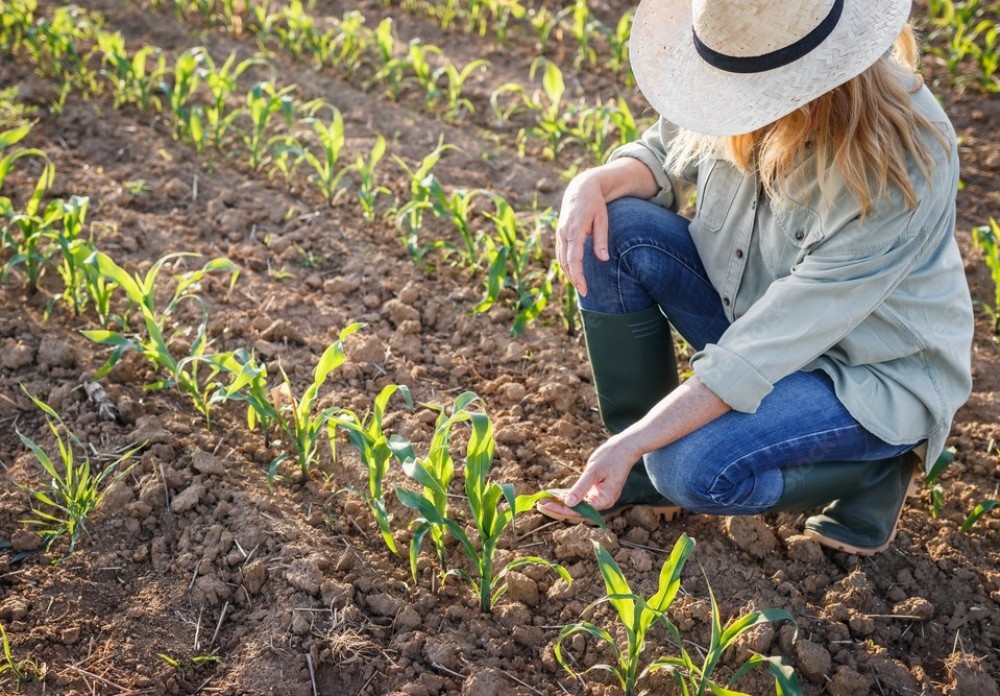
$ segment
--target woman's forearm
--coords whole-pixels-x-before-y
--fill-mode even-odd
[[[619,198],[630,196],[642,198],[651,198],[659,192],[659,186],[647,166],[638,160],[630,157],[624,157],[584,172],[581,177],[594,176],[598,177],[600,186],[605,202],[610,202]]]
[[[730,407],[695,377],[691,377],[651,409],[648,414],[625,430],[615,435],[610,439],[619,441],[621,446],[634,455],[634,461],[643,455],[666,446],[709,423],[729,411]]]

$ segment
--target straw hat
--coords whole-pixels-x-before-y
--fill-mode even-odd
[[[661,116],[679,126],[710,135],[732,135],[750,132],[787,114],[864,71],[889,49],[907,21],[911,0],[823,0],[812,2],[785,0],[642,0],[636,12],[630,40],[631,65],[639,88]]]

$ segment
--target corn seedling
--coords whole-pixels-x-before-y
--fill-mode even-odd
[[[7,0],[4,11],[0,15],[0,44],[9,47],[20,46],[25,39],[27,32],[33,23],[37,4],[36,0]]]
[[[931,41],[928,50],[941,58],[949,73],[952,85],[962,85],[972,77],[963,67],[973,65],[979,70],[978,81],[980,89],[987,93],[1000,91],[1000,83],[996,76],[1000,52],[998,45],[998,28],[995,12],[989,5],[985,5],[976,0],[957,2],[950,0],[931,0],[928,4],[928,15],[934,28],[930,37],[939,41]]]
[[[415,39],[408,45],[407,59],[408,65],[413,74],[414,79],[424,90],[424,110],[431,111],[440,96],[436,83],[435,69],[429,56],[436,56],[440,61],[442,54],[441,49],[436,46],[423,44],[419,39]]]
[[[290,94],[292,86],[277,90],[270,82],[262,82],[254,85],[246,95],[247,113],[251,121],[251,132],[243,138],[250,152],[250,167],[259,170],[262,164],[269,145],[278,139],[267,139],[267,133],[272,118],[280,112],[285,118],[286,125],[290,128],[293,116],[293,103]]]
[[[156,308],[157,279],[165,263],[178,257],[198,255],[183,253],[170,254],[159,259],[144,276],[132,276],[105,254],[98,252],[93,259],[102,276],[123,290],[130,303],[141,312],[146,330],[144,334],[131,334],[110,330],[83,330],[83,334],[94,342],[112,347],[110,356],[96,374],[97,378],[107,374],[128,350],[136,351],[157,368],[165,372],[167,376],[148,385],[147,389],[159,389],[176,386],[191,398],[198,412],[205,418],[206,426],[210,427],[211,392],[218,386],[210,380],[219,372],[213,365],[207,380],[199,376],[198,369],[209,343],[207,336],[207,309],[201,299],[195,292],[205,275],[212,272],[227,272],[231,273],[230,288],[235,282],[239,272],[228,259],[220,258],[208,262],[201,269],[180,273],[174,276],[175,288],[171,299],[162,312]],[[181,301],[192,300],[200,305],[202,318],[190,343],[188,354],[179,361],[169,346],[179,336],[165,335],[166,321]]]
[[[447,103],[447,111],[444,118],[449,122],[455,122],[459,120],[463,113],[474,113],[475,109],[470,99],[462,96],[465,83],[476,70],[484,69],[490,65],[488,61],[481,59],[471,61],[460,69],[450,62],[444,64],[435,72],[433,81],[435,85],[442,85]]]
[[[178,659],[166,653],[158,652],[157,657],[174,669],[183,677],[190,668],[196,668],[202,665],[209,664],[220,664],[224,661],[221,656],[213,654],[198,655],[185,659]]]
[[[457,576],[468,582],[477,594],[481,611],[488,613],[507,590],[506,577],[510,571],[528,565],[539,565],[555,570],[569,583],[572,579],[564,567],[537,556],[519,556],[499,569],[495,565],[497,547],[503,533],[512,526],[516,515],[531,509],[538,500],[549,496],[546,492],[517,496],[512,484],[499,484],[487,478],[494,454],[493,426],[485,413],[468,410],[467,406],[479,398],[466,392],[466,404],[454,411],[470,423],[471,431],[467,446],[464,472],[465,490],[477,538],[471,538],[457,521],[449,517],[438,501],[447,497],[447,486],[442,486],[443,480],[422,459],[410,458],[403,462],[404,471],[423,486],[423,495],[400,487],[395,492],[405,506],[418,512],[416,539],[421,529],[445,531],[457,540],[475,570],[471,572],[455,567],[446,571],[445,576]],[[411,546],[411,564],[415,560]]]
[[[988,225],[981,226],[973,229],[973,242],[982,252],[986,263],[990,271],[994,286],[994,298],[992,306],[986,303],[981,303],[992,321],[995,334],[1000,334],[1000,246],[998,242],[1000,238],[1000,225],[996,220],[991,218]]]
[[[620,96],[616,100],[608,104],[584,107],[576,114],[575,125],[568,130],[572,138],[584,146],[594,162],[604,162],[612,148],[637,140],[640,134],[640,129],[626,100]]]
[[[482,238],[482,256],[488,266],[484,298],[475,307],[475,312],[486,313],[498,300],[505,289],[513,290],[517,298],[515,310],[516,318],[512,333],[516,335],[545,308],[552,293],[552,282],[555,276],[551,271],[542,272],[537,266],[542,259],[542,231],[555,223],[555,214],[549,210],[535,218],[535,229],[525,236],[520,233],[521,222],[508,202],[497,194],[491,194],[495,208],[494,213],[483,213],[494,225],[493,234],[484,234]]]
[[[0,676],[8,672],[17,684],[29,682],[35,679],[40,679],[44,677],[45,670],[37,661],[31,658],[15,659],[9,641],[5,628],[0,623],[0,644],[2,644],[3,659],[0,663]]]
[[[113,84],[114,107],[118,108],[132,103],[145,111],[152,103],[159,111],[161,104],[155,92],[163,81],[166,70],[164,57],[156,46],[143,46],[130,57],[126,49],[123,35],[117,32],[102,32],[97,35],[98,49],[102,56],[102,73]],[[148,70],[148,62],[155,57],[153,70]]]
[[[609,31],[607,35],[610,46],[610,57],[608,66],[613,72],[618,73],[624,72],[629,64],[628,43],[634,18],[634,9],[630,8],[623,13],[616,26],[614,31]]]
[[[47,424],[56,441],[59,457],[58,466],[41,447],[18,430],[17,434],[22,443],[28,447],[51,479],[46,489],[34,490],[20,485],[43,508],[33,507],[34,517],[23,522],[38,527],[47,549],[59,538],[65,535],[69,537],[69,553],[73,553],[80,534],[86,530],[85,525],[87,519],[101,503],[110,485],[126,474],[129,469],[116,473],[120,465],[130,459],[143,445],[130,449],[98,472],[92,469],[90,460],[85,457],[80,463],[76,458],[73,449],[83,449],[83,443],[69,430],[58,413],[42,400],[28,394],[33,403],[44,413]]]
[[[327,434],[332,456],[335,456],[335,432],[336,424],[333,420],[337,412],[335,408],[315,409],[319,392],[329,375],[345,362],[344,340],[363,325],[354,322],[342,330],[337,341],[328,346],[315,367],[313,381],[299,399],[294,396],[289,379],[282,369],[282,382],[270,394],[270,402],[274,406],[276,422],[294,449],[299,472],[304,476],[308,475],[318,455],[321,435]],[[289,457],[282,453],[271,462],[268,473],[268,481],[273,482],[277,478],[279,466]]]
[[[23,210],[19,212],[13,209],[8,199],[0,199],[0,207],[7,218],[0,233],[0,247],[10,250],[12,254],[3,266],[2,277],[5,284],[11,271],[20,267],[27,281],[29,293],[37,292],[40,278],[48,260],[48,252],[43,243],[46,233],[59,217],[61,201],[54,201],[41,210],[42,199],[52,184],[55,172],[54,166],[45,154],[37,150],[17,150],[9,155],[10,160],[29,154],[42,157],[43,167],[32,193]],[[0,174],[7,175],[5,168]],[[0,163],[0,168],[4,168],[4,163]]]
[[[345,142],[345,133],[343,116],[337,108],[330,107],[332,114],[331,121],[327,124],[316,118],[308,118],[302,122],[311,124],[320,148],[319,155],[306,148],[301,155],[312,171],[310,179],[320,190],[327,202],[332,205],[342,178],[349,171],[348,167],[338,166],[342,149]]]
[[[42,74],[60,80],[61,92],[59,102],[54,106],[59,112],[66,96],[72,87],[76,86],[86,94],[95,94],[99,92],[97,76],[77,50],[77,41],[86,42],[94,39],[100,28],[100,17],[75,6],[56,7],[50,18],[39,18],[26,32],[23,45],[27,48],[31,61]]]
[[[364,24],[366,19],[360,12],[353,10],[344,14],[339,23],[336,38],[331,47],[331,62],[345,69],[350,73],[356,72],[361,63],[362,59],[373,40],[369,29]]]
[[[536,72],[542,68],[542,89],[529,92],[517,83],[508,83],[499,87],[491,95],[491,104],[495,115],[503,122],[507,122],[514,114],[523,109],[532,115],[535,124],[521,130],[517,137],[519,153],[523,155],[526,149],[528,140],[533,137],[540,138],[543,142],[543,155],[553,160],[564,146],[567,138],[571,133],[569,122],[570,114],[563,111],[563,98],[565,91],[565,83],[561,69],[553,62],[540,57],[532,65],[530,73],[531,79],[535,79]],[[512,103],[504,105],[504,98],[507,94],[516,97]]]
[[[383,157],[386,151],[386,142],[384,136],[378,135],[374,144],[367,157],[359,154],[350,168],[358,178],[358,197],[362,208],[364,220],[373,221],[375,217],[375,203],[378,196],[382,194],[390,194],[391,190],[375,183],[375,169]]]
[[[563,651],[563,642],[577,634],[589,635],[608,646],[615,658],[615,664],[597,664],[585,670],[602,669],[614,675],[626,696],[636,695],[638,682],[654,671],[665,670],[673,675],[680,693],[685,695],[724,694],[738,696],[742,694],[712,681],[711,677],[722,656],[744,632],[757,625],[768,622],[794,620],[787,611],[775,609],[749,613],[723,627],[715,599],[712,595],[712,637],[702,665],[696,665],[685,648],[678,629],[666,616],[680,588],[682,568],[695,547],[694,541],[683,533],[660,570],[657,590],[648,600],[634,593],[620,568],[609,553],[594,541],[598,564],[606,589],[606,596],[593,605],[608,602],[614,610],[626,637],[624,647],[606,630],[588,621],[567,625],[560,632],[554,651],[557,660],[566,671],[576,676]],[[802,694],[794,672],[777,658],[753,654],[734,674],[730,684],[757,665],[766,663],[770,667],[779,694]],[[659,657],[644,666],[642,659],[650,629],[657,621],[666,627],[680,652],[680,657]]]
[[[85,306],[88,298],[82,266],[84,261],[93,250],[92,242],[79,238],[85,221],[89,201],[88,197],[72,196],[68,202],[59,201],[60,209],[59,218],[61,223],[49,235],[61,253],[56,267],[63,284],[63,290],[51,299],[46,314],[50,312],[53,304],[60,300],[70,307],[75,315],[79,315]]]
[[[246,403],[247,407],[246,419],[249,430],[255,430],[259,423],[264,439],[265,448],[269,448],[271,443],[271,432],[278,416],[275,405],[271,402],[266,364],[259,362],[242,348],[233,352],[207,356],[202,359],[213,364],[217,370],[230,376],[230,383],[218,387],[211,396],[211,402],[235,401]]]
[[[203,143],[203,135],[201,123],[201,107],[197,105],[190,105],[189,101],[198,85],[205,65],[210,58],[203,48],[197,47],[183,52],[177,59],[174,66],[172,84],[164,83],[161,89],[166,93],[169,110],[174,122],[174,135],[178,140],[195,142],[199,149]]]
[[[293,0],[280,10],[272,27],[272,31],[276,34],[281,44],[296,58],[300,57],[303,52],[316,44],[317,32],[313,18],[304,9],[301,0]]]
[[[569,33],[577,44],[577,52],[574,65],[578,69],[585,65],[589,67],[595,67],[597,63],[597,53],[591,42],[593,35],[609,33],[605,26],[591,14],[587,0],[574,0],[574,4],[563,11],[564,17],[568,19]]]
[[[396,39],[391,18],[385,18],[376,28],[373,34],[373,43],[377,51],[380,67],[366,88],[370,89],[374,84],[384,84],[386,88],[386,93],[391,100],[398,100],[402,90],[404,76],[409,65],[409,60],[401,58],[395,56],[395,45]]]
[[[447,572],[447,557],[444,543],[446,528],[435,520],[449,518],[447,492],[455,471],[454,462],[450,450],[451,434],[455,424],[469,419],[472,412],[468,408],[481,399],[472,392],[464,392],[454,399],[450,416],[444,407],[432,405],[427,406],[438,411],[431,443],[426,458],[418,458],[412,446],[407,442],[400,440],[390,440],[389,445],[395,457],[401,462],[404,472],[413,478],[419,475],[423,487],[421,495],[434,512],[433,519],[424,516],[414,521],[415,530],[411,539],[409,555],[412,577],[417,578],[417,559],[425,537],[430,534],[443,574]],[[403,489],[397,488],[397,498]]]
[[[114,317],[112,313],[112,299],[118,286],[116,282],[110,279],[101,272],[98,250],[88,243],[84,245],[79,245],[71,251],[76,257],[75,262],[80,273],[85,291],[97,315],[99,324],[102,328],[107,329],[114,325],[124,328],[128,328],[127,319],[123,316]]]
[[[995,497],[978,504],[966,517],[961,526],[961,531],[968,534],[972,528],[981,517],[1000,505],[1000,499]],[[1000,447],[995,447],[993,439],[991,440],[987,448],[988,455],[992,451],[993,457],[1000,457]],[[994,496],[996,496],[996,490],[994,490]]]
[[[225,137],[233,127],[234,122],[245,112],[242,108],[227,110],[226,99],[236,90],[238,78],[251,66],[262,62],[257,58],[246,59],[236,64],[236,55],[234,51],[220,67],[206,71],[203,80],[211,95],[211,103],[204,108],[206,123],[213,145],[220,150]]]
[[[944,493],[942,488],[938,481],[939,478],[955,458],[956,452],[954,448],[949,448],[943,451],[924,479],[924,483],[929,493],[932,517],[936,519],[939,515],[944,501]]]
[[[410,200],[395,211],[397,223],[403,225],[408,233],[407,243],[414,261],[419,262],[419,255],[414,256],[413,251],[416,247],[416,238],[423,224],[423,213],[427,208],[432,207],[431,202],[433,195],[429,175],[445,152],[458,147],[445,143],[442,134],[435,149],[423,158],[421,162],[415,169],[411,169],[405,161],[398,157],[393,157],[407,174],[410,187]]]
[[[391,440],[399,450],[401,437],[394,435],[390,438],[385,435],[382,424],[386,406],[392,395],[398,391],[412,410],[413,404],[409,389],[403,385],[390,384],[383,388],[377,396],[371,413],[366,422],[351,411],[344,410],[337,414],[335,425],[346,430],[349,443],[359,452],[361,460],[366,466],[368,473],[368,492],[365,498],[376,520],[381,536],[391,552],[398,555],[398,550],[392,534],[391,515],[387,512],[383,483],[390,462],[393,457],[393,449],[390,445]]]

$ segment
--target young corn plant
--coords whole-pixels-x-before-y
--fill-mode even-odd
[[[395,55],[395,47],[396,39],[391,18],[385,18],[376,28],[373,35],[373,41],[379,61],[380,66],[375,75],[366,87],[368,89],[377,84],[386,86],[386,94],[391,100],[397,101],[402,91],[405,73],[410,66],[408,58],[400,58]]]
[[[80,535],[86,531],[86,521],[102,502],[111,484],[125,475],[131,467],[118,471],[119,467],[133,457],[143,445],[130,449],[99,471],[95,471],[86,457],[78,462],[74,453],[74,449],[83,449],[83,443],[68,429],[60,415],[45,402],[29,393],[29,398],[44,413],[47,424],[55,439],[58,450],[58,464],[37,444],[18,430],[17,435],[24,445],[30,449],[50,479],[49,485],[44,489],[36,490],[20,485],[41,507],[32,508],[34,517],[23,522],[38,527],[47,551],[61,536],[69,536],[68,553],[73,553]]]
[[[597,66],[597,52],[593,46],[592,40],[595,35],[601,35],[609,33],[602,23],[592,15],[587,0],[574,0],[574,4],[564,10],[564,21],[569,27],[569,34],[577,42],[577,51],[573,66],[579,69],[585,66],[592,68]]]
[[[164,310],[158,310],[156,305],[157,283],[160,272],[167,262],[180,257],[199,255],[186,253],[169,254],[156,261],[145,276],[131,275],[105,254],[97,252],[93,261],[104,278],[123,290],[130,304],[141,312],[146,332],[137,334],[106,329],[81,331],[85,336],[94,342],[113,348],[111,354],[94,377],[99,378],[108,373],[128,350],[137,351],[156,368],[163,371],[166,376],[148,385],[147,389],[156,390],[175,386],[190,397],[197,411],[204,417],[207,428],[211,426],[210,413],[212,392],[219,386],[212,381],[218,370],[212,365],[209,376],[199,375],[199,366],[203,364],[209,342],[207,335],[207,309],[203,301],[195,292],[206,275],[213,272],[230,272],[230,288],[234,285],[239,272],[229,259],[219,258],[209,261],[200,269],[174,275],[174,292]],[[202,319],[195,331],[186,355],[178,360],[170,346],[179,337],[178,332],[166,335],[166,321],[181,302],[191,300],[201,307]]]
[[[447,492],[455,473],[455,465],[450,449],[452,431],[455,424],[469,420],[473,411],[469,408],[481,399],[473,392],[465,392],[456,397],[449,415],[444,407],[427,405],[439,412],[426,458],[418,458],[412,446],[406,441],[389,439],[389,447],[408,475],[419,480],[423,487],[420,495],[434,511],[433,520],[425,515],[414,521],[414,532],[411,538],[409,557],[412,576],[417,579],[417,561],[424,539],[429,535],[434,546],[443,576],[448,570],[445,542],[446,527],[436,520],[449,518]],[[404,489],[397,487],[396,492],[403,505],[408,503],[399,495]]]
[[[376,397],[371,414],[366,421],[349,410],[344,410],[337,414],[335,425],[346,430],[349,442],[358,452],[368,471],[368,493],[364,497],[372,512],[384,542],[392,553],[398,555],[399,551],[392,534],[392,517],[387,510],[383,483],[393,456],[393,449],[389,442],[394,442],[397,450],[401,445],[403,439],[396,435],[388,437],[384,433],[382,423],[386,407],[390,398],[398,391],[412,410],[413,404],[409,389],[404,385],[391,384],[384,387]]]
[[[0,160],[0,184],[9,171],[10,164],[19,157],[30,155],[42,158],[43,167],[32,193],[23,210],[19,212],[14,209],[9,199],[0,197],[0,212],[7,219],[0,231],[0,248],[10,251],[11,255],[6,261],[0,276],[6,284],[9,274],[15,269],[20,269],[26,279],[29,292],[33,294],[38,290],[41,275],[49,260],[49,252],[45,245],[46,233],[59,217],[61,201],[53,201],[42,210],[42,200],[52,184],[55,172],[53,164],[43,152],[33,149],[18,149]]]
[[[490,64],[486,59],[474,59],[460,69],[451,62],[447,62],[437,69],[433,76],[433,82],[438,93],[443,91],[447,104],[447,110],[445,114],[445,120],[450,123],[458,122],[465,113],[475,113],[475,109],[470,99],[463,96],[463,90],[468,79],[478,70],[488,68]]]
[[[555,214],[551,211],[546,211],[536,217],[534,230],[526,235],[520,232],[522,223],[509,203],[497,194],[491,194],[495,208],[494,213],[485,213],[486,217],[494,223],[494,234],[483,234],[483,255],[488,265],[485,296],[475,307],[476,312],[485,313],[498,301],[505,289],[512,289],[516,295],[515,311],[516,317],[512,332],[516,336],[545,309],[552,294],[552,284],[556,274],[541,265],[543,231],[555,224]]]
[[[337,26],[336,36],[330,47],[329,62],[345,70],[352,75],[357,72],[361,65],[374,40],[371,30],[366,27],[364,16],[356,10],[352,10],[342,16]]]
[[[115,109],[132,104],[143,110],[153,106],[159,111],[161,107],[160,100],[155,93],[163,81],[166,71],[165,58],[157,47],[148,45],[141,47],[130,57],[127,51],[123,35],[117,32],[100,32],[97,36],[98,51],[101,55],[102,68],[101,73],[111,82]],[[150,59],[154,60],[152,70],[147,69]]]
[[[502,535],[513,526],[515,516],[531,509],[538,500],[550,496],[545,492],[517,496],[512,484],[499,484],[489,479],[489,470],[494,454],[493,427],[486,413],[463,410],[471,427],[464,468],[465,490],[475,532],[471,538],[459,522],[443,513],[436,501],[447,496],[447,487],[441,487],[438,477],[419,458],[406,459],[403,464],[404,471],[422,485],[424,492],[420,494],[401,487],[395,491],[403,505],[418,512],[417,525],[445,531],[458,541],[473,569],[451,568],[445,572],[445,576],[457,576],[469,583],[478,596],[481,611],[488,614],[507,590],[506,577],[511,571],[527,565],[537,565],[555,570],[568,583],[573,581],[565,567],[536,556],[523,556],[515,558],[499,569],[496,565],[496,554]]]
[[[382,135],[378,135],[374,144],[367,157],[362,154],[358,155],[350,167],[351,171],[355,174],[358,180],[358,198],[362,208],[364,220],[371,222],[375,219],[375,204],[379,195],[387,195],[392,192],[386,187],[375,183],[375,172],[376,168],[386,152],[386,141]]]
[[[250,153],[250,166],[258,171],[264,163],[269,145],[281,136],[268,139],[268,132],[273,117],[280,113],[285,117],[286,127],[291,127],[293,116],[293,102],[290,93],[295,87],[289,86],[277,91],[271,82],[261,82],[254,85],[246,95],[247,110],[251,123],[251,130],[243,139]]]
[[[38,661],[32,658],[15,659],[9,641],[5,628],[0,623],[0,645],[2,645],[3,658],[0,662],[0,677],[8,672],[17,684],[25,683],[37,679],[44,679],[45,669]]]
[[[628,44],[635,13],[634,8],[630,8],[623,13],[615,27],[614,31],[609,31],[607,35],[610,46],[610,58],[607,66],[615,73],[619,74],[625,72],[628,65]],[[630,83],[635,81],[629,76]]]
[[[404,227],[407,234],[406,243],[414,261],[420,263],[421,254],[413,252],[419,249],[419,233],[423,224],[423,215],[426,209],[433,208],[432,200],[433,196],[432,182],[428,177],[446,151],[459,148],[451,144],[446,144],[442,134],[435,149],[425,157],[415,169],[411,169],[405,161],[398,157],[393,157],[407,174],[410,189],[409,200],[395,211],[396,223]]]
[[[199,83],[205,67],[210,57],[202,47],[195,47],[184,52],[177,58],[173,71],[173,81],[169,84],[164,82],[161,88],[167,96],[167,102],[174,125],[174,135],[177,140],[194,142],[199,150],[203,144],[203,136],[201,107],[189,103]]]
[[[218,372],[229,375],[230,379],[229,383],[218,387],[212,394],[210,399],[212,403],[231,401],[247,403],[246,419],[248,427],[252,432],[259,425],[263,434],[265,449],[271,446],[271,432],[278,418],[277,410],[270,397],[266,364],[258,361],[244,349],[240,348],[230,353],[206,356],[202,359],[213,364]]]
[[[342,330],[337,340],[326,348],[315,367],[313,381],[299,399],[294,396],[289,379],[282,369],[282,382],[270,392],[270,401],[274,407],[276,423],[294,450],[295,461],[302,476],[307,476],[317,459],[321,437],[326,433],[331,451],[331,456],[335,456],[336,408],[316,409],[316,404],[320,390],[331,373],[343,364],[347,357],[344,348],[344,340],[363,325],[354,322]],[[277,478],[280,465],[290,457],[282,453],[271,462],[268,472],[268,479],[272,484]]]
[[[998,242],[1000,238],[1000,225],[995,219],[991,218],[988,225],[980,226],[973,229],[973,240],[976,247],[983,253],[984,259],[990,271],[994,286],[994,298],[992,306],[987,303],[982,303],[985,310],[993,323],[994,334],[1000,334],[1000,246]]]
[[[46,310],[46,316],[50,313],[54,304],[61,301],[68,306],[77,317],[86,306],[89,296],[86,287],[82,265],[83,261],[94,249],[92,242],[79,238],[84,225],[90,198],[73,195],[68,202],[61,201],[60,222],[48,236],[54,242],[60,253],[56,268],[63,283],[63,290],[51,298]]]
[[[491,95],[491,105],[497,118],[505,124],[516,113],[522,110],[527,111],[534,120],[534,125],[521,129],[517,137],[518,151],[523,155],[531,138],[539,138],[543,144],[543,156],[553,160],[563,148],[571,132],[571,112],[564,111],[563,100],[565,92],[565,83],[562,70],[553,62],[541,57],[533,62],[530,72],[531,79],[535,79],[536,71],[542,69],[542,89],[529,92],[517,83],[507,83],[496,89]],[[513,102],[505,105],[504,97],[509,94],[516,97]]]
[[[339,166],[341,153],[346,140],[343,116],[338,108],[330,106],[332,114],[331,121],[327,124],[316,118],[308,118],[302,122],[311,124],[320,149],[318,154],[307,148],[302,152],[302,157],[312,171],[310,179],[319,189],[328,204],[333,205],[341,181],[351,168],[344,166]]]
[[[227,98],[236,90],[238,80],[247,69],[262,62],[260,58],[250,58],[237,63],[234,51],[220,67],[206,71],[203,80],[211,95],[211,101],[204,109],[206,124],[214,148],[221,150],[227,134],[233,129],[235,121],[245,113],[244,108],[228,109],[226,103]]]
[[[621,645],[608,631],[590,622],[584,621],[565,626],[560,632],[554,651],[557,661],[571,675],[578,676],[567,660],[562,646],[567,639],[577,634],[589,635],[608,646],[615,658],[615,664],[598,664],[585,670],[602,669],[614,675],[626,696],[637,694],[638,683],[648,674],[662,670],[672,675],[680,693],[686,696],[708,694],[738,696],[746,695],[730,689],[729,685],[758,665],[767,664],[775,680],[777,694],[783,695],[802,694],[795,673],[778,658],[753,654],[734,674],[725,686],[713,681],[712,676],[722,657],[741,634],[762,623],[794,620],[789,612],[778,609],[750,612],[723,627],[715,597],[711,595],[712,617],[711,641],[701,665],[696,664],[688,652],[677,628],[666,615],[680,588],[681,571],[695,544],[685,533],[678,540],[660,571],[657,591],[648,599],[634,593],[620,568],[609,553],[598,543],[594,542],[598,565],[606,588],[606,596],[591,606],[607,601],[613,608],[625,634],[625,645]],[[665,625],[681,655],[656,658],[644,666],[642,659],[651,627],[658,622]]]
[[[960,528],[962,532],[969,533],[978,520],[986,514],[1000,505],[1000,498],[995,497],[981,502],[967,515]],[[992,439],[987,448],[988,455],[992,451],[994,458],[1000,459],[1000,447],[996,447]],[[994,489],[994,496],[998,494]]]
[[[430,56],[436,56],[439,61],[442,57],[442,50],[437,46],[423,44],[419,39],[415,39],[408,45],[407,58],[408,65],[413,74],[414,80],[424,89],[424,110],[430,112],[440,97],[440,92],[437,87],[435,70]]]

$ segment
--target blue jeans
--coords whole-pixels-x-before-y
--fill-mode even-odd
[[[914,445],[889,445],[863,428],[837,399],[831,379],[822,371],[797,372],[777,382],[754,414],[731,411],[685,437],[644,457],[646,469],[655,487],[670,500],[690,511],[728,515],[761,513],[776,505],[784,491],[782,468],[832,461],[868,461],[890,458],[912,449]],[[610,261],[598,260],[588,239],[583,265],[589,293],[579,301],[584,310],[609,314],[633,313],[658,305],[676,330],[696,350],[718,341],[729,325],[719,295],[709,281],[688,230],[688,220],[653,203],[635,198],[622,198],[608,205]]]

